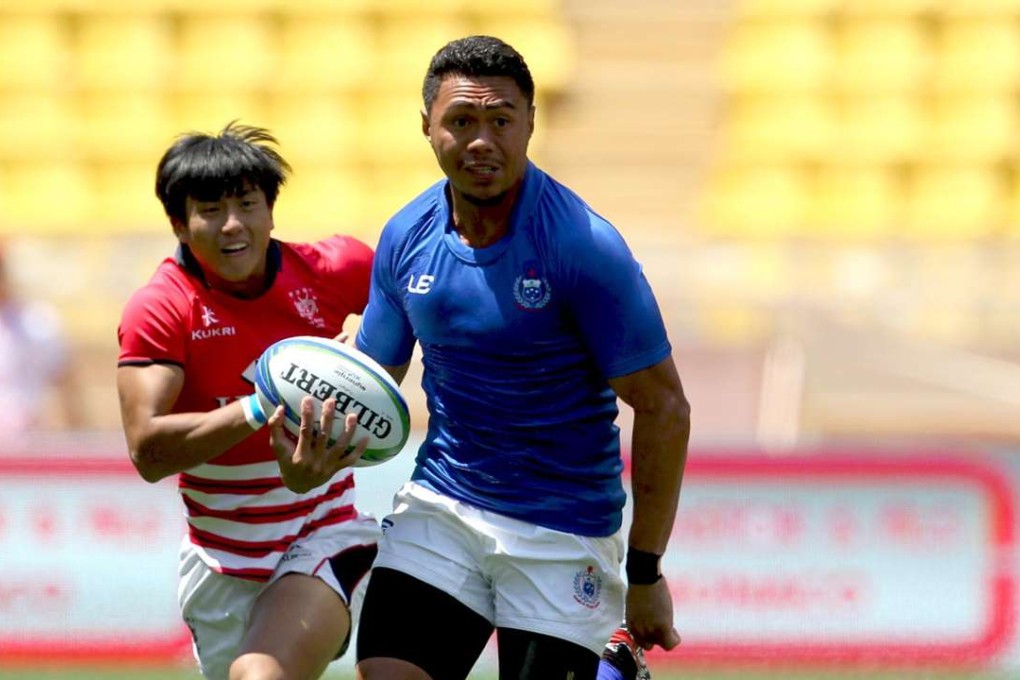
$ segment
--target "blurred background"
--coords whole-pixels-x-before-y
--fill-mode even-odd
[[[163,522],[174,523],[174,499],[140,523],[136,509],[102,506],[135,483],[112,462],[124,458],[115,385],[116,329],[122,304],[175,245],[153,190],[155,164],[178,132],[218,130],[232,119],[273,129],[294,172],[275,209],[278,238],[300,240],[346,231],[374,244],[385,218],[440,175],[419,126],[421,80],[431,54],[450,39],[473,33],[497,34],[522,51],[537,81],[537,129],[531,157],[616,225],[628,240],[657,293],[694,411],[690,471],[674,542],[678,617],[699,612],[682,630],[692,652],[653,657],[653,663],[779,661],[822,664],[928,664],[996,670],[1020,668],[1015,622],[1013,510],[1020,484],[1013,457],[1020,433],[1020,0],[332,0],[5,0],[0,7],[0,239],[9,300],[24,307],[27,331],[0,346],[0,403],[8,413],[37,399],[37,420],[22,414],[1,454],[0,571],[24,575],[25,588],[0,588],[0,612],[23,613],[39,601],[26,574],[38,568],[40,535],[79,556],[81,507],[111,510],[90,526],[128,551],[162,536]],[[89,657],[56,627],[27,632],[11,618],[0,629],[0,662],[56,652]],[[57,508],[33,464],[52,457],[49,480],[71,500]],[[693,570],[725,572],[736,563],[745,570],[710,583],[682,581]],[[74,598],[64,592],[51,602],[65,622],[74,618]],[[419,425],[425,421],[414,372],[405,383]],[[832,612],[835,591],[846,605],[843,619]],[[65,544],[52,527],[67,519]],[[84,479],[99,480],[94,502]]]

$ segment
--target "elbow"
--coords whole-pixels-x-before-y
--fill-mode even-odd
[[[676,397],[675,404],[673,411],[676,415],[677,428],[682,432],[685,440],[689,438],[691,427],[691,406],[685,395],[681,393]]]
[[[141,449],[131,449],[129,453],[132,464],[142,479],[151,484],[157,483],[168,476],[169,474],[148,457]]]

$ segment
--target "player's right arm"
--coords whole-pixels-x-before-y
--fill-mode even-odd
[[[174,364],[153,363],[144,365],[123,365],[117,368],[117,385],[123,426],[131,460],[142,478],[149,482],[155,482],[210,460],[246,438],[255,431],[247,421],[240,400],[208,412],[170,413],[184,385],[184,369]]]

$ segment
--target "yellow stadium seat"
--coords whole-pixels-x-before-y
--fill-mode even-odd
[[[933,84],[937,90],[945,92],[965,92],[980,91],[1013,92],[1020,83],[1020,30],[1015,23],[993,19],[982,19],[974,20],[963,19],[946,22],[934,58]]]
[[[83,15],[77,34],[73,69],[78,86],[87,89],[135,89],[156,90],[166,88],[171,69],[173,50],[173,36],[172,25],[167,15],[123,14],[109,15],[92,13]]]
[[[255,14],[227,14],[205,15],[194,13],[185,16],[181,23],[178,59],[175,65],[175,84],[177,88],[192,92],[254,91],[264,88],[275,67],[278,47],[273,23],[267,17]]]
[[[707,235],[734,238],[785,238],[798,235],[806,224],[808,188],[804,172],[793,166],[762,166],[757,167],[722,169],[712,177],[705,200],[703,222]]]
[[[99,233],[119,234],[145,232],[151,233],[168,224],[161,205],[155,195],[154,185],[158,156],[146,162],[110,162],[97,164],[90,173],[94,202],[90,230]]]
[[[1007,213],[1005,181],[990,167],[978,165],[944,166],[932,165],[921,168],[908,184],[902,233],[909,236],[935,240],[946,238],[957,239],[970,239],[986,236],[999,228]]]
[[[1011,92],[998,95],[985,95],[942,97],[935,99],[929,114],[924,146],[926,154],[932,160],[942,162],[970,162],[995,163],[1016,157],[1018,138],[1018,112],[1014,96]]]
[[[724,123],[721,136],[723,158],[735,162],[785,162],[806,160],[823,161],[832,151],[836,131],[831,102],[818,95],[793,93],[788,95],[743,97],[736,98]]]
[[[281,95],[274,98],[267,108],[264,124],[269,127],[280,142],[283,155],[291,162],[296,172],[305,172],[303,166],[307,163],[349,162],[357,160],[359,131],[359,109],[351,98],[335,94],[319,94]]]
[[[297,170],[282,190],[274,210],[274,222],[277,228],[275,235],[283,240],[294,241],[322,238],[334,233],[356,233],[362,229],[371,202],[378,199],[378,190],[366,181],[364,172],[359,165],[345,164],[341,158],[338,163],[322,164],[307,163]]]
[[[926,86],[929,71],[930,51],[925,31],[918,21],[895,19],[871,19],[846,22],[836,34],[836,55],[831,85],[838,92],[867,94],[876,93],[906,93],[920,91]]]
[[[75,144],[76,120],[71,97],[53,92],[41,92],[0,95],[0,129],[2,136],[0,147],[0,159],[34,159],[39,160],[67,158],[76,154]]]
[[[1008,184],[1005,210],[1006,214],[1003,227],[1003,233],[1014,238],[1020,237],[1020,173],[1014,173]],[[1011,270],[1020,272],[1020,268],[1014,268]],[[1020,286],[1012,290],[1020,292]]]
[[[839,9],[843,4],[843,0],[739,0],[736,4],[736,11],[739,18],[763,19],[772,18],[811,17],[825,16]]]
[[[866,17],[875,18],[910,17],[916,17],[924,13],[935,10],[943,4],[946,0],[851,0],[841,3],[839,10],[842,15],[854,18]]]
[[[357,89],[371,81],[373,60],[365,57],[377,53],[373,28],[364,16],[354,15],[344,16],[303,14],[285,16],[280,23],[280,51],[277,71],[267,86],[282,92],[314,92]]]
[[[421,112],[423,105],[420,95],[412,90],[404,93],[377,93],[359,98],[359,130],[357,142],[357,156],[363,159],[385,159],[390,162],[401,162],[423,158],[433,158],[432,152],[422,131]]]
[[[154,167],[167,142],[177,131],[166,99],[158,95],[135,91],[122,93],[114,92],[101,92],[82,95],[76,98],[75,111],[77,147],[87,158],[111,161],[150,161]]]
[[[16,227],[20,233],[39,235],[50,233],[69,233],[86,227],[93,214],[94,194],[89,184],[87,168],[77,162],[65,160],[55,160],[48,162],[27,161],[12,165],[5,178],[7,193],[7,211],[0,222]]]
[[[401,163],[380,159],[376,162],[367,164],[366,177],[369,183],[371,199],[367,207],[368,228],[378,231],[392,215],[409,201],[443,177],[433,155],[429,154],[419,159],[410,159]]]
[[[263,98],[249,93],[217,91],[205,93],[177,93],[170,96],[169,101],[175,134],[193,131],[212,133],[218,132],[230,121],[237,120],[244,124],[262,126],[267,126],[266,103]]]
[[[937,4],[939,12],[949,17],[976,17],[1016,18],[1020,13],[1020,0],[940,0]]]
[[[381,18],[378,30],[378,47],[370,62],[375,64],[374,76],[376,89],[393,89],[397,91],[405,91],[409,88],[419,91],[431,58],[443,45],[466,34],[466,21],[457,15],[425,15],[412,18],[400,15]]]
[[[459,14],[472,3],[467,0],[436,0],[435,2],[423,3],[416,0],[376,0],[373,4],[373,11],[382,17],[384,21],[392,19],[407,19],[410,15],[423,18],[429,15],[438,16]]]
[[[29,14],[12,14],[0,13],[0,92],[8,90],[23,90],[44,91],[67,86],[67,70],[70,65],[70,53],[68,47],[69,29],[59,16],[51,13]]]
[[[820,90],[829,85],[833,55],[831,35],[821,20],[802,20],[747,22],[738,23],[725,43],[722,58],[722,81],[725,89],[743,93],[759,92],[772,93],[795,90]]]
[[[894,171],[887,167],[875,165],[854,166],[829,166],[821,168],[814,180],[810,197],[809,221],[817,230],[817,234],[851,240],[881,238],[891,234],[900,216],[902,205],[902,188]]]
[[[890,95],[844,97],[838,111],[838,141],[829,162],[836,164],[886,163],[908,162],[916,159],[922,155],[923,127],[925,113],[921,99],[908,96]]]
[[[537,91],[553,92],[562,90],[570,80],[576,67],[576,49],[570,28],[556,17],[495,17],[481,20],[478,25],[480,33],[498,36],[519,51],[526,61],[532,74]]]

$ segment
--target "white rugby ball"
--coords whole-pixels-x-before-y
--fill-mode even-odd
[[[377,362],[359,350],[336,340],[311,336],[296,336],[276,342],[264,351],[257,362],[255,380],[256,393],[265,412],[270,415],[281,403],[285,409],[284,427],[297,437],[300,426],[300,405],[304,396],[312,396],[314,405],[314,423],[318,424],[323,403],[331,397],[336,399],[336,416],[328,442],[331,446],[343,432],[345,413],[357,413],[359,426],[354,441],[368,436],[368,447],[356,466],[363,467],[383,463],[398,454],[407,442],[410,424],[408,408],[396,382]]]

